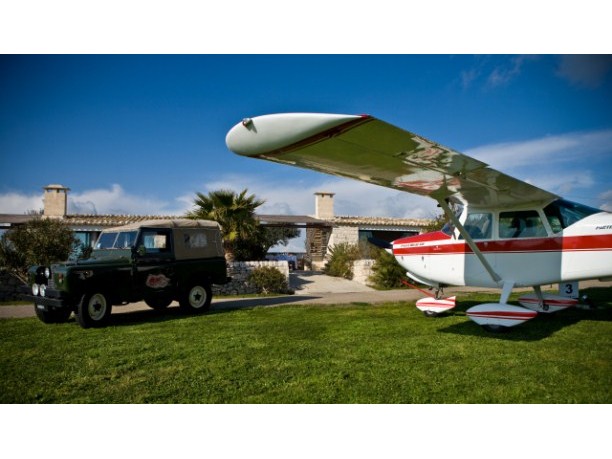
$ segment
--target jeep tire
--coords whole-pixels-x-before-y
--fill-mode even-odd
[[[155,310],[163,310],[167,308],[172,302],[172,298],[159,296],[161,297],[158,297],[145,298],[145,303],[150,307]]]
[[[107,296],[103,293],[98,291],[94,291],[83,296],[77,307],[76,315],[77,321],[82,328],[99,327],[105,325],[111,313],[112,306]]]
[[[208,311],[210,308],[212,297],[212,292],[210,284],[197,282],[190,285],[191,286],[182,293],[179,299],[180,308],[185,312],[190,313],[198,313]]]
[[[72,312],[69,308],[44,310],[39,309],[37,305],[34,305],[35,313],[39,320],[46,324],[59,323],[63,323],[67,322]]]

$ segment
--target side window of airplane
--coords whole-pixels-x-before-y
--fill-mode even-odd
[[[469,213],[465,222],[464,227],[472,239],[490,239],[492,234],[492,215],[489,213]],[[461,235],[458,239],[464,239]]]
[[[520,211],[504,212],[500,213],[499,222],[499,236],[501,239],[516,238],[543,237],[547,237],[547,232],[537,211],[533,210],[527,211]]]

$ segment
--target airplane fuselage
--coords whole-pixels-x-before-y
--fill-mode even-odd
[[[495,211],[467,209],[461,217],[462,222],[473,237],[477,247],[494,271],[505,281],[512,280],[515,286],[531,286],[562,282],[608,278],[612,277],[612,214],[604,212],[590,214],[562,228],[557,218],[549,211],[542,209],[526,209]],[[393,242],[393,253],[398,261],[415,280],[434,286],[443,285],[490,287],[500,287],[499,283],[489,273],[460,234],[456,231],[440,231],[400,239]]]

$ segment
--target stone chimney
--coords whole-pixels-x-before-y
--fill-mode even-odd
[[[320,219],[332,219],[334,215],[333,201],[334,193],[322,192],[315,192],[315,218]]]
[[[70,189],[61,185],[53,184],[44,187],[44,207],[43,216],[46,218],[51,218],[60,219],[66,216],[67,212],[67,196]]]

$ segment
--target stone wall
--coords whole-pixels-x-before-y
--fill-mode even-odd
[[[250,273],[255,269],[261,267],[272,267],[277,268],[280,272],[284,274],[289,285],[289,268],[288,261],[252,261],[228,263],[228,276],[232,278],[232,281],[224,285],[213,285],[213,294],[232,295],[257,293],[255,288],[248,284],[247,280]]]
[[[372,267],[374,263],[374,259],[364,259],[360,260],[356,260],[353,264],[353,281],[354,281],[367,286],[369,285],[368,279],[372,272]]]
[[[18,288],[24,284],[15,276],[3,271],[0,271],[0,301],[10,301],[19,300],[20,296],[18,292]]]
[[[359,228],[356,226],[338,226],[333,229],[332,234],[327,245],[331,246],[336,245],[343,243],[354,245],[359,244]]]

